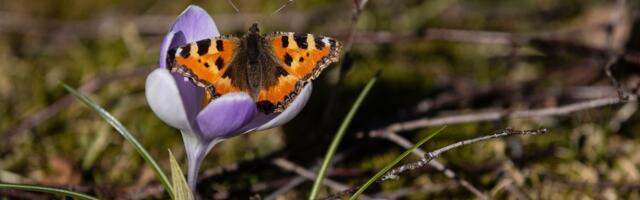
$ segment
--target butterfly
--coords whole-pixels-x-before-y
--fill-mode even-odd
[[[254,23],[243,37],[225,36],[206,39],[168,50],[167,63],[172,72],[176,72],[187,78],[197,86],[205,88],[206,93],[205,98],[210,102],[225,94],[233,92],[246,92],[253,98],[259,111],[267,114],[280,112],[284,111],[306,85],[314,79],[330,64],[339,60],[339,56],[342,46],[340,42],[329,37],[304,33],[284,32],[274,32],[261,37],[259,32],[258,25]]]

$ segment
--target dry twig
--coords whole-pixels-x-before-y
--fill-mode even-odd
[[[485,112],[480,112],[432,118],[422,118],[410,121],[395,123],[384,128],[371,131],[369,135],[373,137],[378,137],[391,132],[397,132],[408,131],[428,127],[466,123],[501,120],[507,118],[511,119],[520,118],[529,118],[567,115],[574,112],[618,104],[623,101],[617,97],[608,97],[578,102],[558,107],[515,111],[510,112],[506,110],[502,110]],[[636,96],[631,96],[628,101],[636,101]]]
[[[342,85],[347,72],[351,66],[352,66],[353,62],[350,56],[350,52],[352,48],[355,38],[357,28],[357,24],[361,14],[368,1],[369,0],[354,0],[354,9],[351,18],[351,23],[348,31],[346,35],[346,41],[344,42],[343,53],[344,57],[341,62],[339,68],[338,73],[338,79],[332,89],[333,92],[330,95],[322,120],[322,127],[326,127],[329,123],[330,116],[334,113],[335,102],[338,98],[339,93],[338,92]]]
[[[393,169],[388,172],[384,175],[378,180],[379,182],[384,181],[390,179],[397,179],[399,174],[404,172],[417,169],[426,166],[429,162],[438,157],[443,153],[456,148],[475,143],[497,138],[502,137],[513,135],[536,135],[546,133],[547,129],[543,128],[536,130],[528,130],[522,131],[510,129],[506,129],[494,134],[477,138],[466,140],[461,141],[441,148],[431,152],[427,153],[425,157],[421,160],[400,166]]]
[[[389,171],[378,180],[375,182],[379,183],[390,179],[395,179],[399,178],[399,174],[409,171],[411,171],[425,167],[429,163],[433,160],[441,155],[441,154],[453,149],[467,145],[492,139],[514,135],[536,135],[546,133],[548,129],[542,128],[543,129],[531,130],[524,130],[524,131],[509,129],[505,129],[494,134],[477,138],[462,141],[451,144],[431,152],[427,153],[425,157],[424,157],[418,161],[413,162],[394,168]],[[341,197],[352,193],[356,191],[360,186],[356,186],[342,191],[337,193],[332,194],[322,199],[337,199]],[[488,198],[483,195],[480,197]]]
[[[450,169],[449,169],[443,164],[436,160],[434,160],[428,163],[431,167],[441,172],[446,176],[451,179],[457,182],[458,184],[472,193],[480,199],[488,199],[488,197],[482,192],[463,178],[458,177],[456,173]],[[405,138],[395,133],[389,133],[384,136],[391,141],[405,148],[410,148],[415,145]],[[412,152],[416,155],[421,158],[425,157],[426,153],[422,150],[418,148]]]

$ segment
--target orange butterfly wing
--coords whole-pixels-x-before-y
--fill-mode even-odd
[[[273,112],[282,112],[300,91],[306,83],[316,78],[330,63],[338,61],[341,48],[341,44],[332,38],[303,33],[283,32],[276,32],[264,37],[271,47],[273,55],[279,61],[280,67],[285,73],[279,73],[276,84],[260,91],[257,97],[258,104],[273,104]]]
[[[241,91],[238,87],[232,85],[230,77],[224,76],[232,61],[240,39],[233,37],[218,37],[198,41],[173,49],[169,50],[167,62],[172,72],[177,72],[189,79],[195,84],[208,90],[206,102],[210,99],[218,97],[227,93]]]

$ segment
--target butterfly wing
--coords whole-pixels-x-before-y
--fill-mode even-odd
[[[277,32],[266,36],[266,38],[271,44],[275,56],[282,63],[281,67],[293,75],[297,77],[302,81],[309,81],[315,79],[330,63],[338,61],[341,48],[342,47],[340,43],[332,38],[303,33],[283,32]]]
[[[198,41],[176,48],[169,50],[167,61],[169,67],[172,72],[177,72],[189,79],[196,85],[207,89],[209,99],[213,99],[230,92],[240,91],[239,88],[231,84],[231,80],[229,76],[225,74],[229,68],[238,48],[239,39],[235,37],[216,37]]]
[[[293,100],[302,89],[304,85],[318,76],[330,63],[338,61],[341,48],[341,44],[332,38],[304,33],[282,32],[276,32],[265,36],[266,47],[270,47],[271,54],[278,64],[277,69],[277,81],[271,86],[260,91],[257,96],[257,102],[260,109],[264,112],[282,112]]]

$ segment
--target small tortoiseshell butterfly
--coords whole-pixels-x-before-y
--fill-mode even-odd
[[[167,62],[172,72],[178,72],[192,81],[196,85],[206,89],[206,98],[209,102],[227,93],[240,91],[247,92],[255,100],[259,110],[264,113],[282,112],[291,103],[306,84],[317,77],[330,63],[338,61],[341,44],[332,38],[304,33],[282,32],[274,32],[264,36],[260,36],[257,24],[253,24],[245,35],[241,37],[225,36],[202,40],[169,50]]]

